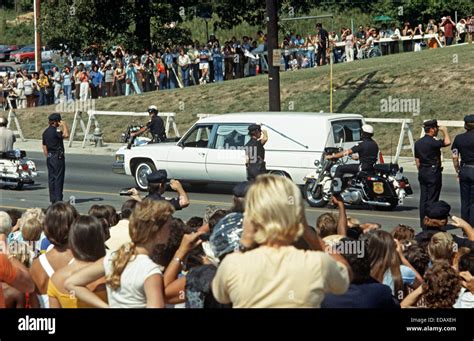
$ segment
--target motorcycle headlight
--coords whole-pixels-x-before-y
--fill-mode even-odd
[[[123,163],[124,161],[124,155],[122,154],[116,154],[115,158],[116,160],[116,162]]]
[[[320,164],[320,160],[315,160],[314,163],[314,164],[317,168]]]

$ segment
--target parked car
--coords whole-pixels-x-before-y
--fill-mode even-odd
[[[9,60],[15,62],[16,58],[17,55],[26,51],[30,51],[30,50],[34,51],[34,45],[26,45],[19,49],[11,52]]]
[[[41,66],[45,71],[45,73],[48,73],[48,71],[52,70],[53,67],[57,67],[57,65],[53,63],[49,62],[45,62],[47,63],[42,63]],[[28,75],[29,74],[33,74],[35,71],[35,63],[30,63],[26,64],[21,68],[27,70]]]
[[[2,61],[4,62],[9,60],[11,53],[13,50],[8,46],[4,45],[0,45],[0,61]]]
[[[361,128],[364,122],[363,116],[354,114],[296,113],[259,113],[250,113],[228,114],[210,117],[197,121],[177,143],[161,143],[136,146],[129,149],[125,146],[116,151],[116,160],[112,167],[114,172],[133,176],[138,187],[144,191],[147,187],[146,175],[157,169],[166,169],[169,177],[188,183],[202,185],[210,183],[236,183],[246,180],[245,153],[244,147],[250,138],[248,134],[248,126],[253,123],[263,123],[263,129],[268,130],[269,139],[266,145],[266,167],[269,172],[290,178],[298,185],[303,186],[305,176],[314,169],[314,160],[319,159],[326,147],[339,146],[346,149],[351,147],[361,140]]]
[[[28,63],[35,60],[35,49],[30,47],[26,48],[19,50],[20,52],[16,54],[15,59],[15,63],[17,64],[24,63]]]
[[[4,65],[0,65],[0,78],[7,76],[9,76],[16,73],[13,67]]]

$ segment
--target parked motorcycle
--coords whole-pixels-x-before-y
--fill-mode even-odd
[[[1,182],[5,187],[13,189],[21,190],[25,184],[34,184],[34,179],[37,175],[36,167],[34,162],[26,157],[26,151],[17,150],[0,153],[0,174]]]
[[[345,204],[352,205],[356,205],[367,204],[381,210],[394,210],[398,205],[402,205],[405,197],[414,193],[408,180],[403,174],[403,169],[396,164],[376,164],[374,167],[374,172],[360,172],[356,175],[350,174],[344,174],[342,180],[342,189],[341,196]],[[331,188],[337,166],[345,163],[343,159],[331,160],[326,160],[324,156],[334,154],[343,150],[341,148],[327,147],[324,151],[320,160],[315,161],[316,169],[305,177],[305,182],[304,191],[306,199],[310,206],[315,207],[323,207],[330,201],[332,196]]]

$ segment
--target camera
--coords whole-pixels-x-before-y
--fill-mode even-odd
[[[122,188],[119,193],[120,196],[131,196],[132,194],[130,192],[131,189],[129,188]]]

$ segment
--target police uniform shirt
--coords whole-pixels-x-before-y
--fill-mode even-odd
[[[376,142],[370,138],[366,138],[360,143],[351,148],[352,152],[359,154],[359,160],[361,164],[370,165],[374,165],[377,161],[378,154],[379,150],[378,146]]]
[[[245,146],[245,150],[247,155],[249,158],[249,163],[255,163],[258,161],[264,161],[265,157],[265,150],[261,142],[261,141],[251,138],[247,143]]]
[[[418,140],[415,144],[415,158],[419,158],[421,166],[439,166],[441,158],[441,153],[440,149],[445,146],[444,140],[438,140],[426,134],[424,137]]]
[[[156,116],[152,118],[150,122],[147,123],[147,127],[150,131],[152,135],[157,135],[161,137],[165,132],[164,125],[164,123],[161,117],[157,116]]]
[[[157,201],[161,200],[165,200],[173,206],[175,210],[182,210],[182,208],[179,202],[179,199],[175,198],[169,199],[162,196],[158,193],[152,193],[154,194],[150,194],[144,198],[146,199],[157,200]]]
[[[474,131],[469,131],[456,136],[451,148],[453,151],[457,151],[461,157],[462,165],[467,164],[474,165]]]
[[[63,137],[63,133],[60,131],[58,132],[56,127],[50,126],[43,132],[42,141],[43,145],[46,145],[47,147],[48,152],[53,152],[64,151]]]

